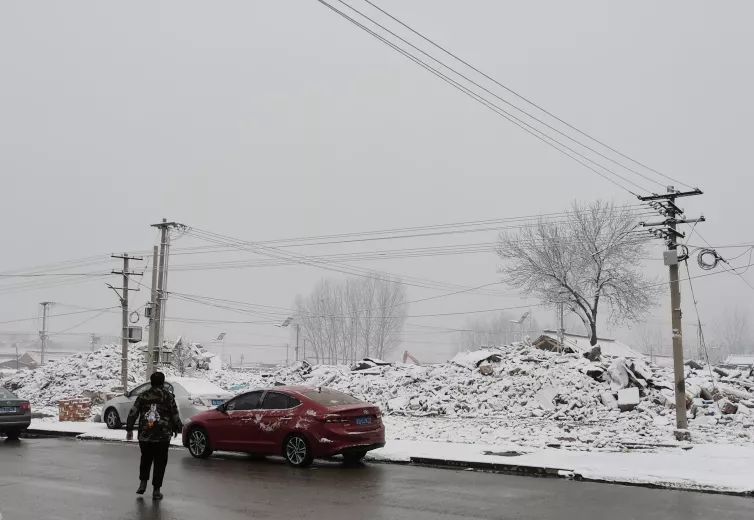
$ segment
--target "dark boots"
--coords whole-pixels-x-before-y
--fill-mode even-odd
[[[147,487],[148,481],[142,480],[140,483],[139,487],[136,492],[137,494],[142,495],[145,493]],[[160,491],[160,487],[153,487],[153,493],[152,498],[155,500],[159,500],[163,499],[163,495]]]

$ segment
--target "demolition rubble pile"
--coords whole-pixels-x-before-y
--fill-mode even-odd
[[[508,441],[527,446],[560,446],[580,449],[617,448],[666,443],[672,441],[675,419],[672,369],[653,366],[640,356],[635,358],[602,356],[598,349],[586,354],[553,352],[522,344],[462,353],[446,363],[422,366],[366,360],[354,366],[310,365],[304,362],[266,373],[214,369],[197,371],[191,376],[206,378],[234,393],[283,383],[333,387],[379,405],[383,409],[390,439],[446,440],[489,444]],[[750,372],[709,367],[690,362],[686,367],[687,405],[693,442],[754,442],[754,378]],[[95,406],[106,393],[119,390],[120,347],[109,346],[92,353],[84,353],[49,363],[37,370],[23,370],[0,383],[39,407],[54,406],[59,399],[84,396],[94,398]],[[130,388],[143,381],[144,366],[141,352],[135,351],[129,358]]]
[[[4,386],[21,397],[30,401],[34,409],[56,407],[59,400],[80,397],[89,397],[94,404],[99,404],[115,393],[123,391],[120,377],[121,367],[121,346],[107,345],[93,352],[82,352],[62,359],[51,361],[40,367],[32,370],[22,370],[0,381],[0,386]],[[128,362],[129,388],[143,383],[146,366],[141,353],[134,348],[130,353]]]
[[[276,384],[301,384],[333,387],[380,405],[388,416],[386,421],[397,432],[406,432],[404,437],[475,442],[509,440],[530,445],[575,445],[595,447],[668,442],[674,430],[673,370],[649,365],[644,359],[601,356],[598,348],[588,354],[551,352],[523,344],[505,347],[459,354],[448,363],[428,366],[388,365],[370,360],[355,367],[300,365],[244,381],[243,373],[215,372],[210,375],[221,386],[234,390]],[[693,362],[687,368],[687,405],[696,441],[754,441],[754,379],[750,373],[718,369],[714,372]]]

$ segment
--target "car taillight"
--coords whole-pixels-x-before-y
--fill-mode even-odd
[[[25,413],[31,411],[30,403],[28,402],[22,402],[20,406],[20,411]]]
[[[331,415],[333,414],[324,416],[322,420],[326,423],[350,423],[349,419],[339,415]]]
[[[203,402],[200,398],[196,397],[189,397],[190,402],[195,405],[200,406],[205,406]]]

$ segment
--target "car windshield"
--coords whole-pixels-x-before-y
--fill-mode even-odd
[[[7,390],[1,387],[0,388],[0,399],[15,399],[17,398],[14,394]]]
[[[364,402],[344,393],[329,389],[322,388],[321,390],[314,389],[303,391],[302,394],[316,403],[327,406],[334,406],[354,404],[363,404]]]

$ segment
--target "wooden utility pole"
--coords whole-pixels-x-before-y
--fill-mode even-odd
[[[669,268],[669,280],[671,296],[672,337],[673,349],[675,402],[676,406],[676,436],[679,440],[688,438],[688,424],[686,410],[686,400],[682,324],[681,295],[679,281],[679,262],[686,259],[687,255],[683,253],[684,257],[678,258],[678,239],[686,236],[677,230],[677,224],[697,223],[706,221],[703,216],[698,219],[678,219],[685,212],[675,204],[676,198],[701,195],[701,190],[697,189],[687,192],[676,191],[671,185],[667,189],[667,194],[638,197],[642,201],[648,202],[666,218],[663,222],[651,223],[640,222],[641,226],[653,228],[650,232],[654,235],[665,239],[668,247],[664,255],[664,262]]]
[[[137,257],[129,256],[126,252],[121,255],[111,255],[111,258],[123,259],[123,269],[120,271],[113,270],[112,274],[122,275],[122,279],[123,287],[116,288],[109,284],[107,285],[117,293],[121,302],[122,314],[122,334],[121,341],[122,345],[121,360],[121,382],[124,392],[128,390],[128,352],[129,336],[128,313],[128,301],[129,291],[137,291],[140,289],[129,289],[129,276],[133,275],[142,276],[138,273],[129,271],[130,260],[142,261],[142,257]],[[120,295],[118,291],[119,288],[123,292]]]

